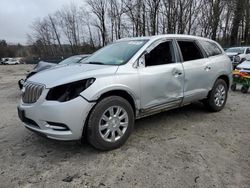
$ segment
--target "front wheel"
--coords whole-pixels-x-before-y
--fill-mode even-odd
[[[90,144],[96,148],[102,150],[110,150],[115,149],[121,146],[125,143],[133,129],[134,123],[134,113],[130,103],[126,100],[118,96],[112,96],[105,98],[98,102],[92,111],[89,118],[87,130],[87,137]]]
[[[215,83],[213,87],[208,96],[208,97],[204,102],[205,105],[210,111],[215,112],[221,111],[224,107],[226,103],[228,94],[228,89],[227,85],[225,81],[221,79],[218,79]]]

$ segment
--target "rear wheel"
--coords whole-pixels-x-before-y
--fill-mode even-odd
[[[204,102],[205,105],[210,111],[217,112],[223,109],[226,103],[228,94],[228,89],[227,85],[225,81],[221,79],[218,79],[215,83],[208,97]]]
[[[133,110],[129,102],[121,97],[115,96],[111,96],[106,98],[105,98],[98,102],[92,111],[89,118],[88,124],[87,137],[90,144],[96,148],[102,150],[110,150],[115,149],[121,146],[125,143],[133,129],[134,121],[134,115]]]

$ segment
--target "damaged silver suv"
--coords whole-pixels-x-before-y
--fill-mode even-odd
[[[163,35],[159,36],[121,39],[101,49],[79,64],[73,66],[57,67],[38,73],[27,80],[22,91],[22,99],[18,109],[18,113],[26,128],[44,135],[49,138],[60,140],[77,140],[85,137],[96,149],[109,150],[117,148],[125,143],[133,129],[135,119],[137,119],[163,111],[183,106],[196,101],[201,101],[212,111],[216,112],[222,110],[226,103],[228,91],[231,80],[231,63],[228,57],[217,43],[211,40],[198,37],[182,35]]]

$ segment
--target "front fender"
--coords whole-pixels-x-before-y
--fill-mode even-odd
[[[128,93],[133,99],[137,109],[139,109],[140,105],[140,88],[136,79],[132,82],[126,79],[122,79],[121,77],[117,76],[113,77],[110,77],[98,79],[94,82],[94,84],[80,94],[83,97],[87,100],[90,101],[95,101],[99,99],[101,95],[102,95],[108,92],[120,90],[118,91],[124,91]],[[126,82],[129,82],[129,84],[126,84]]]

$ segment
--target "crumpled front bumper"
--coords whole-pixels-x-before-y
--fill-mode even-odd
[[[18,113],[20,118],[24,123],[25,127],[43,135],[49,138],[59,140],[77,140],[81,138],[85,122],[90,111],[95,104],[94,102],[89,102],[80,96],[72,100],[65,102],[49,101],[45,100],[39,100],[35,103],[31,104],[24,104],[22,101],[18,108]],[[63,125],[67,128],[64,129],[59,125]]]

